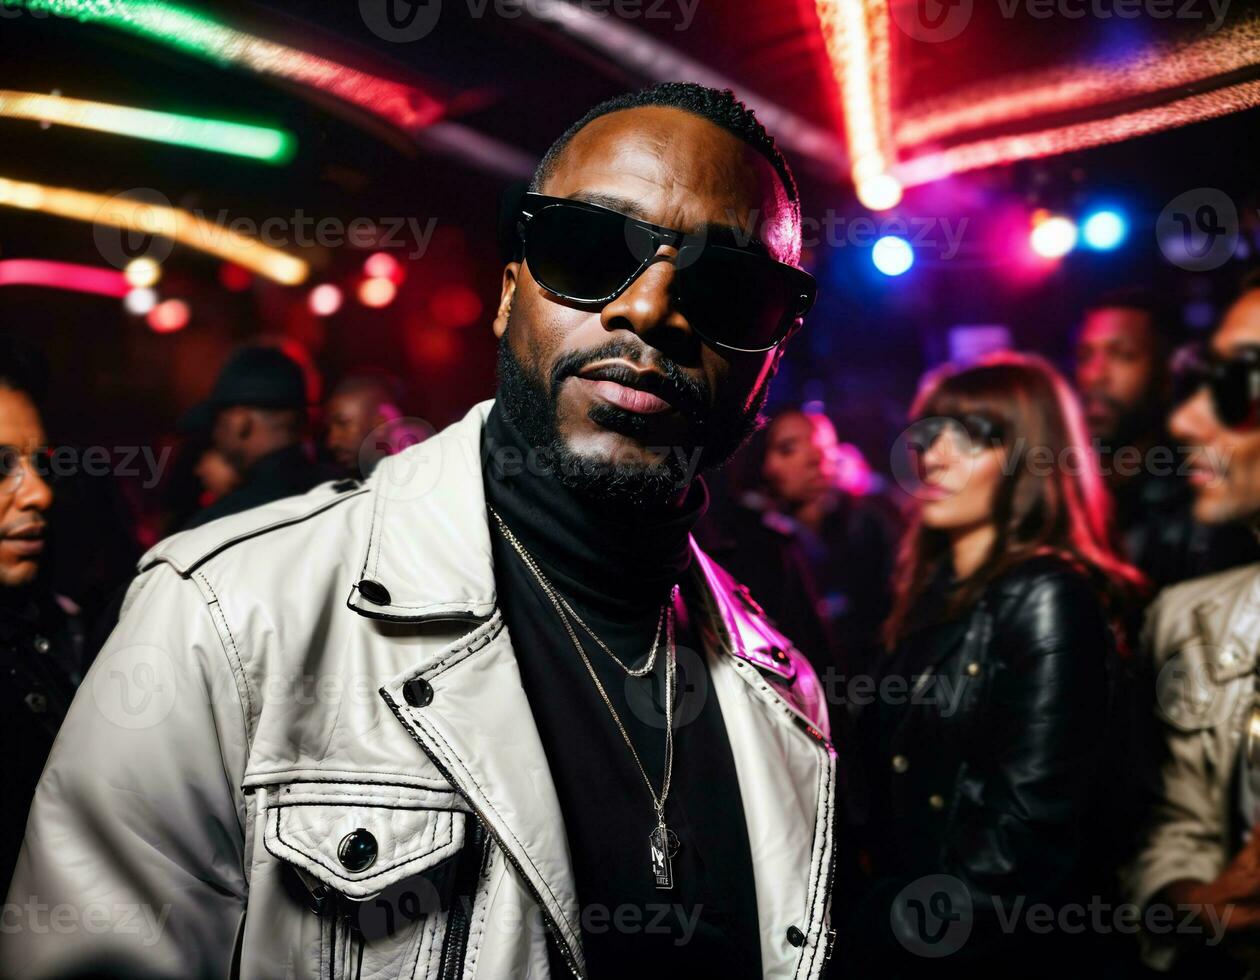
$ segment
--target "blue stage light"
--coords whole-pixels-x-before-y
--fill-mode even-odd
[[[887,276],[893,277],[902,275],[910,269],[914,262],[914,253],[910,244],[903,238],[892,235],[886,235],[877,240],[872,250],[872,260],[878,271]]]
[[[1086,218],[1082,226],[1084,242],[1090,248],[1096,250],[1110,250],[1120,246],[1127,234],[1127,225],[1122,215],[1114,210],[1107,209],[1094,212]]]

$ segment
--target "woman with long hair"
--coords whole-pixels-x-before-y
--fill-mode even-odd
[[[851,975],[900,976],[970,974],[981,964],[1017,965],[1024,976],[1059,975],[1081,952],[1073,902],[1089,932],[1089,896],[1102,886],[1091,849],[1098,840],[1106,765],[1110,675],[1121,621],[1142,587],[1141,575],[1116,557],[1106,542],[1107,498],[1086,442],[1078,408],[1065,382],[1047,363],[1031,355],[1001,354],[970,368],[931,378],[916,399],[907,436],[916,513],[903,541],[894,580],[894,598],[875,677],[850,685],[855,737],[847,751],[845,801],[859,868],[847,934]]]

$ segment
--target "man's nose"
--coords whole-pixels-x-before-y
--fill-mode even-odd
[[[687,318],[678,308],[675,300],[676,270],[671,260],[673,249],[664,248],[656,258],[618,297],[606,304],[601,313],[601,322],[606,330],[628,329],[653,346],[678,359],[679,354],[696,343],[696,337]]]
[[[15,492],[15,504],[19,510],[27,511],[32,510],[43,512],[51,506],[53,494],[50,485],[29,459],[23,462],[22,478]]]
[[[1204,388],[1193,395],[1174,410],[1169,420],[1169,432],[1179,441],[1184,443],[1205,444],[1219,425],[1216,419],[1209,392]]]

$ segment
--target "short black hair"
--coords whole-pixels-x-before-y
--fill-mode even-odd
[[[369,367],[357,369],[343,377],[334,387],[329,398],[371,390],[396,407],[400,407],[404,400],[404,386],[398,377],[384,370]]]
[[[564,151],[576,134],[597,118],[619,111],[647,107],[662,107],[679,109],[706,119],[735,136],[757,151],[771,164],[786,190],[799,226],[799,191],[793,173],[775,141],[751,110],[729,89],[718,89],[691,82],[662,82],[640,90],[615,96],[596,105],[566,130],[549,148],[536,169],[530,184],[530,191],[539,192],[553,174]]]
[[[25,393],[36,405],[41,404],[47,392],[49,376],[47,361],[39,350],[12,337],[0,337],[0,388]]]
[[[1171,304],[1153,289],[1143,286],[1125,286],[1104,292],[1087,304],[1084,311],[1085,315],[1107,309],[1125,309],[1141,312],[1150,318],[1153,334],[1165,353],[1177,347],[1184,338],[1184,331],[1178,317],[1173,314]]]

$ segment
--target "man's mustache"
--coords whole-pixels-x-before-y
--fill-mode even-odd
[[[603,360],[621,358],[638,366],[656,371],[662,376],[671,396],[669,400],[695,424],[704,424],[711,394],[705,383],[689,375],[673,360],[663,355],[652,356],[652,352],[646,345],[620,341],[611,341],[599,347],[569,352],[558,357],[551,370],[550,387],[551,398],[554,403],[558,397],[560,385],[569,377],[576,375],[587,365]]]

